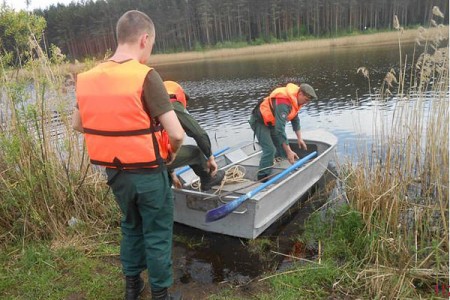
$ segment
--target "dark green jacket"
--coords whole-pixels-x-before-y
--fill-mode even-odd
[[[199,124],[189,113],[184,107],[181,103],[176,101],[172,103],[175,112],[181,124],[187,135],[195,140],[198,146],[206,157],[209,158],[212,154],[211,147],[211,143],[208,135]]]

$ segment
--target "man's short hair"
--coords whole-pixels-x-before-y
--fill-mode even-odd
[[[150,36],[154,35],[155,31],[153,22],[148,15],[144,13],[137,10],[130,10],[123,14],[119,19],[116,26],[116,30],[117,40],[119,44],[132,43],[137,42],[140,35],[147,32]]]

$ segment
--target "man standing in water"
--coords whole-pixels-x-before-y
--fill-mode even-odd
[[[168,295],[168,289],[173,283],[172,256],[173,208],[173,196],[169,183],[165,162],[169,163],[174,160],[184,138],[184,132],[170,103],[169,98],[159,74],[153,69],[147,66],[152,50],[155,38],[155,29],[152,20],[145,14],[139,11],[133,10],[125,13],[117,22],[116,30],[118,45],[114,55],[107,61],[86,72],[79,74],[77,80],[77,106],[73,114],[73,127],[84,134],[91,163],[106,167],[109,185],[112,189],[122,212],[121,226],[122,234],[120,257],[126,281],[125,299],[138,299],[145,285],[139,273],[148,268],[149,283],[151,287],[152,299],[181,299],[180,295]]]
[[[263,99],[253,110],[249,123],[262,149],[262,156],[260,161],[257,179],[265,182],[270,175],[275,157],[287,158],[292,165],[299,156],[291,149],[285,131],[286,122],[290,121],[296,134],[299,147],[306,150],[307,147],[301,136],[300,123],[298,115],[299,110],[312,99],[317,99],[317,96],[313,88],[308,84],[303,83],[299,86],[289,82],[285,87],[276,88],[269,96]]]

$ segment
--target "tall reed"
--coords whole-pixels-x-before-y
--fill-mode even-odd
[[[37,240],[64,237],[71,231],[84,228],[97,232],[110,226],[112,218],[118,220],[114,203],[105,199],[108,191],[102,177],[89,164],[83,148],[83,138],[71,129],[70,114],[74,104],[73,76],[64,57],[57,47],[52,47],[52,54],[50,58],[43,52],[34,36],[30,34],[29,45],[30,56],[26,65],[20,70],[10,70],[2,63],[0,70],[0,190],[0,245]],[[5,57],[0,57],[0,61],[5,61]]]
[[[404,70],[389,70],[385,80],[388,88],[398,83],[398,95],[388,101],[395,101],[393,118],[387,119],[380,114],[374,130],[375,141],[370,148],[362,151],[357,162],[350,162],[343,166],[348,198],[352,207],[361,213],[369,235],[374,236],[365,260],[364,268],[357,274],[355,281],[364,293],[378,299],[383,298],[396,299],[415,298],[424,293],[433,293],[436,285],[448,285],[449,213],[449,98],[448,41],[444,42],[441,34],[426,37],[426,29],[422,28],[419,40],[424,51],[415,62],[400,54],[400,66]],[[406,62],[412,66],[412,77],[408,87],[405,78]],[[442,13],[434,7],[434,18],[442,18]],[[375,96],[381,101],[384,93]],[[431,23],[439,27],[434,19]],[[399,39],[399,49],[401,52],[401,44]]]

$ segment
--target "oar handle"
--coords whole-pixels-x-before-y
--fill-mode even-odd
[[[178,176],[188,171],[189,169],[190,171],[190,167],[188,166],[186,166],[182,168],[176,172],[177,177]],[[218,152],[213,153],[213,156],[216,157],[230,149],[230,147],[226,147],[222,149],[217,151]]]
[[[251,198],[264,189],[269,185],[274,183],[286,176],[292,171],[304,164],[312,158],[317,155],[316,150],[296,162],[292,165],[269,180],[242,196],[219,207],[209,210],[206,214],[205,222],[209,223],[223,218],[229,214],[235,209],[240,206],[243,202]]]

